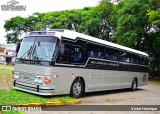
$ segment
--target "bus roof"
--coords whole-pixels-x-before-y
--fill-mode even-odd
[[[50,29],[52,30],[47,30],[49,31],[60,32],[62,37],[64,37],[74,40],[76,40],[76,38],[81,38],[87,40],[88,40],[99,43],[110,46],[111,47],[112,47],[124,50],[135,53],[149,57],[148,56],[148,54],[144,53],[144,52],[133,49],[120,45],[110,42],[100,39],[90,36],[84,34],[69,30],[65,29]]]

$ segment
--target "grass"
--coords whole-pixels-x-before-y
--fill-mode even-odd
[[[20,111],[7,111],[3,112],[0,112],[0,114],[26,114],[24,112]]]
[[[19,91],[11,89],[11,90],[8,91],[4,90],[0,90],[0,105],[12,105],[19,104],[34,103],[41,103],[43,104],[47,102],[53,102],[60,101],[64,103],[66,103],[68,101],[74,100],[77,98],[72,98],[68,96],[54,97],[44,97],[32,94]]]
[[[35,103],[42,103],[51,102],[60,101],[64,103],[68,102],[66,101],[71,101],[76,99],[77,98],[72,98],[68,96],[51,97],[44,97],[32,94],[19,91],[12,89],[11,90],[12,84],[12,72],[11,70],[1,69],[0,70],[0,105],[13,105],[18,104]]]

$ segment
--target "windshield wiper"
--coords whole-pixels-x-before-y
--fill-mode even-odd
[[[36,62],[39,58],[37,54],[36,48],[38,47],[36,45],[33,50],[32,58],[36,60]]]
[[[28,51],[27,51],[20,57],[18,63],[27,53],[29,57],[29,54],[30,56],[32,49],[32,45]]]

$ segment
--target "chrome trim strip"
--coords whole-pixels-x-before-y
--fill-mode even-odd
[[[141,66],[148,67],[150,66],[143,65],[135,64],[124,62],[114,61],[110,60],[102,59],[91,57],[89,57],[86,62],[85,65],[77,65],[67,64],[55,63],[55,65],[59,65],[63,66],[61,65],[66,66],[75,66],[82,67],[86,67],[87,64],[90,59],[100,60],[105,61],[118,63],[122,63],[132,65]]]
[[[11,87],[14,89],[20,90],[26,92],[35,94],[42,95],[54,95],[51,93],[45,93],[37,92],[25,89],[17,87]]]

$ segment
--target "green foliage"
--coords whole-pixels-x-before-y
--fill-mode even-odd
[[[149,20],[148,18],[148,27],[150,28],[150,32],[148,33],[149,37],[148,36],[148,41],[146,41],[146,49],[147,49],[150,56],[151,64],[151,69],[154,70],[159,70],[159,77],[160,75],[160,1],[156,0],[150,0],[149,4],[150,6],[150,7],[147,14],[145,15],[148,16]]]
[[[157,2],[157,0],[120,0],[120,2],[118,5],[119,8],[118,13],[118,17],[116,30],[115,35],[116,38],[114,40],[120,44],[133,48],[147,52],[149,54],[151,63],[151,67],[149,67],[153,70],[160,70],[160,46],[159,48],[160,42],[159,43],[160,37],[160,12],[159,7],[160,2]]]
[[[152,10],[148,10],[148,14],[147,14],[149,17],[149,23],[150,21],[152,25],[155,25],[160,26],[160,12],[158,11]]]
[[[147,11],[149,7],[148,2],[147,0],[124,0],[126,1],[122,1],[119,7],[118,15],[119,17],[117,21],[117,26],[115,34],[116,38],[115,40],[120,44],[130,47],[135,48],[141,50],[143,50],[143,40],[146,39],[146,35],[148,31],[147,28],[148,20],[147,22],[148,18],[146,15]]]
[[[38,30],[53,29],[57,29],[57,28],[74,30],[80,32],[96,37],[107,40],[111,40],[112,35],[111,35],[113,30],[112,23],[112,13],[115,5],[105,0],[98,5],[98,6],[93,8],[91,7],[87,7],[83,9],[79,9],[71,10],[60,11],[45,13],[35,13],[32,15],[26,18],[23,18],[19,16],[11,18],[10,20],[7,20],[4,26],[4,29],[5,27],[7,33],[6,37],[8,42],[17,43],[18,41],[18,37],[20,37],[22,33],[32,31]],[[106,14],[107,12],[107,16]]]
[[[86,17],[82,19],[84,20],[83,27],[81,28],[85,29],[85,32],[90,35],[104,40],[112,41],[112,36],[113,38],[112,34],[115,28],[114,25],[114,20],[112,15],[115,10],[115,5],[106,0],[102,0],[104,1],[101,1],[99,5],[96,7],[92,9],[91,10],[90,12],[83,16],[84,17]]]
[[[4,112],[2,112],[2,114],[25,114],[24,112],[16,110],[16,111],[4,111]],[[1,114],[1,113],[0,114]]]
[[[4,27],[5,28],[7,33],[6,37],[7,39],[7,43],[12,42],[13,43],[17,43],[19,39],[18,38],[20,35],[23,30],[24,32],[25,26],[24,28],[24,23],[26,19],[22,17],[18,16],[12,18],[11,19],[6,21]]]

